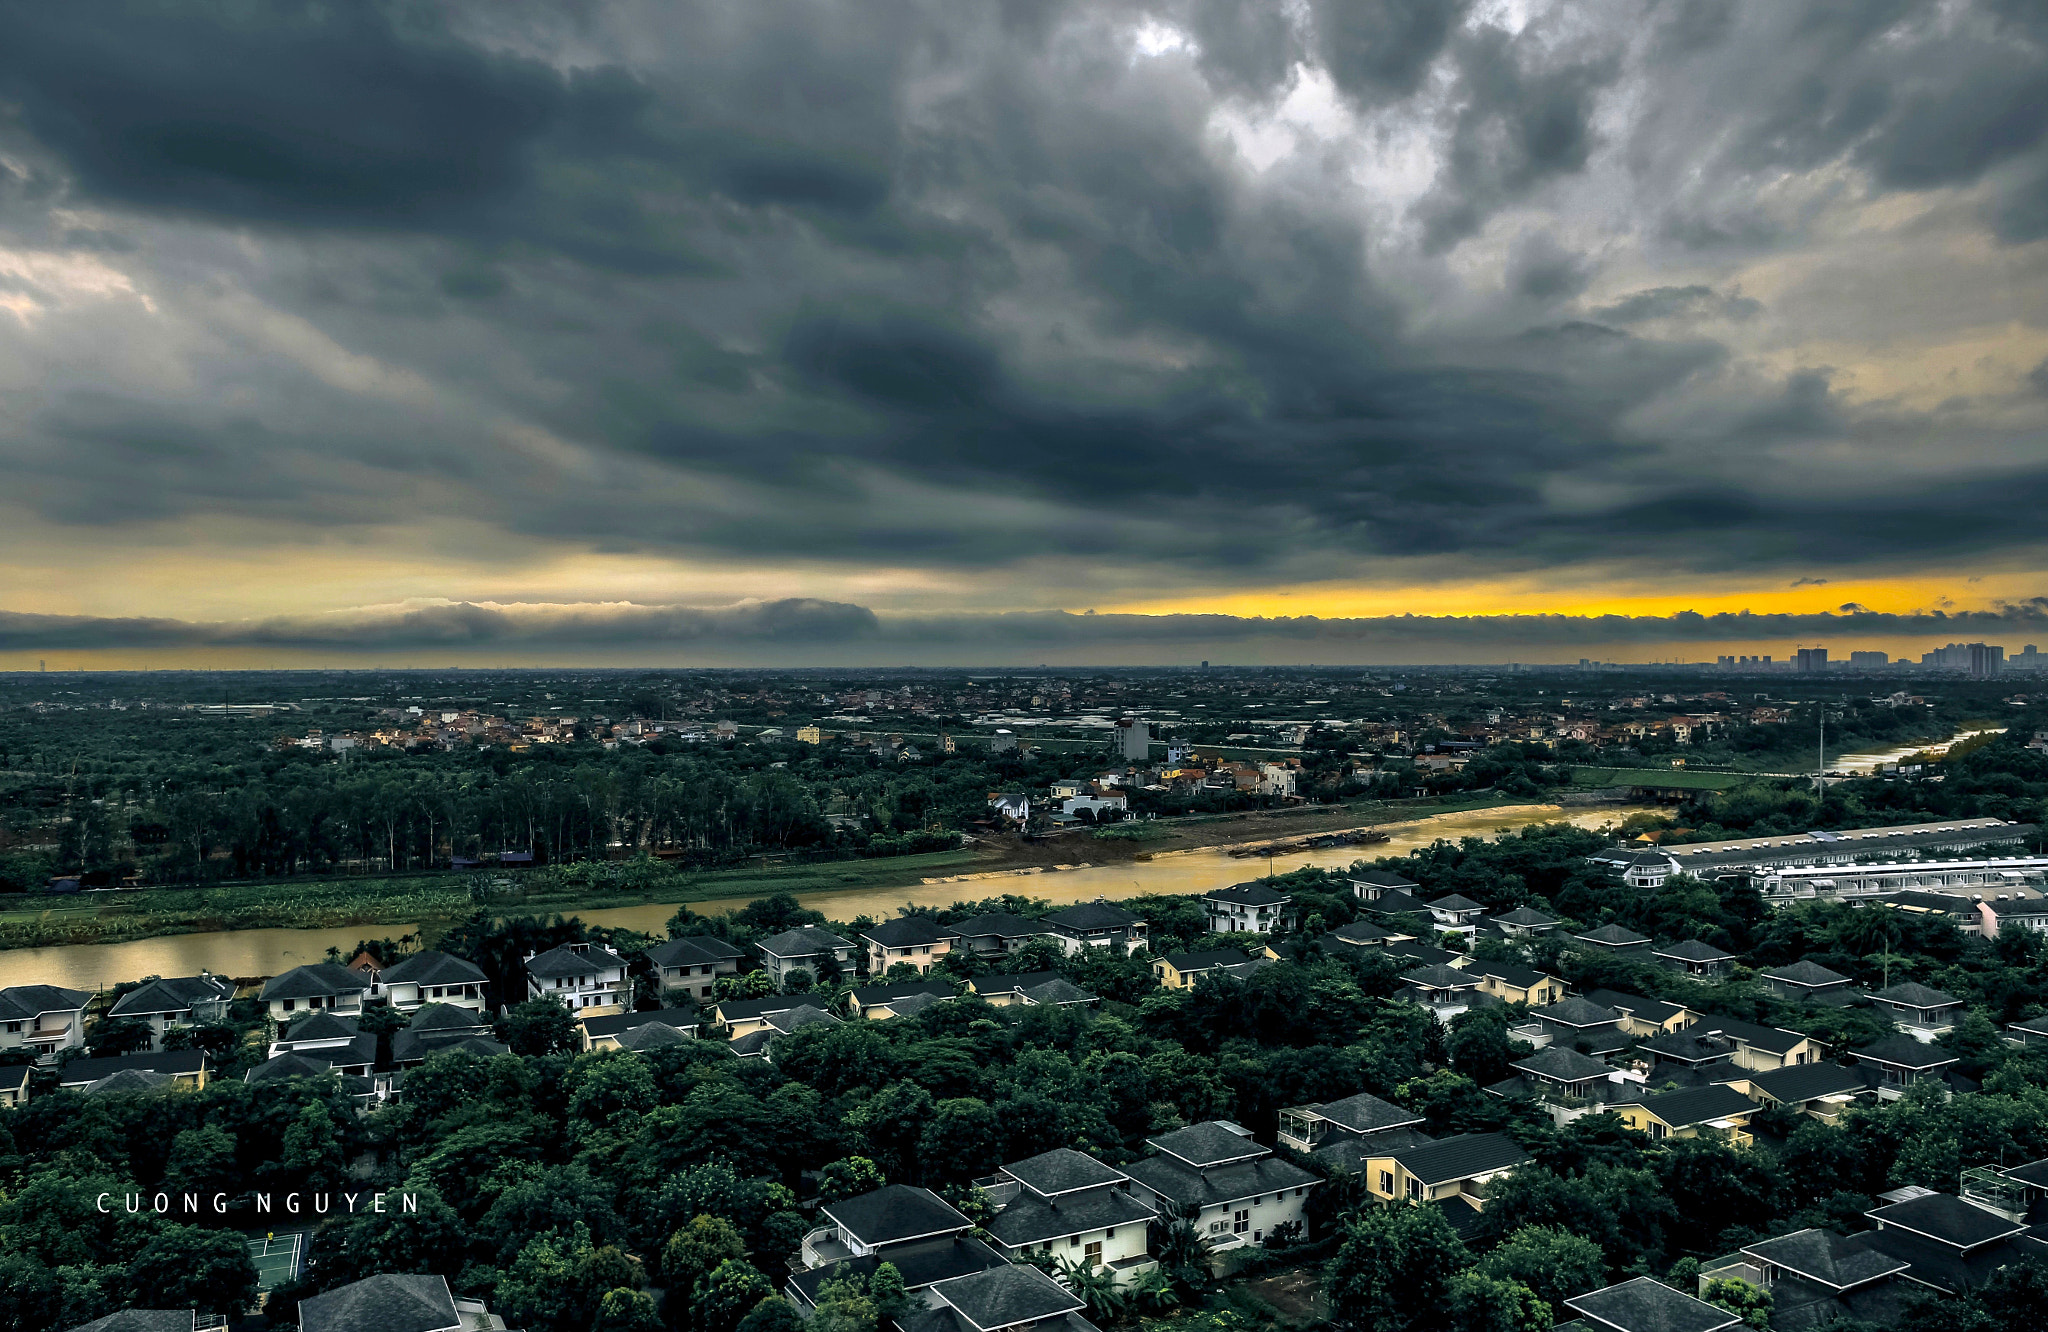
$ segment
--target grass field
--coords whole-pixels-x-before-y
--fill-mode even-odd
[[[1644,786],[1669,788],[1720,790],[1732,788],[1757,779],[1754,774],[1665,768],[1652,769],[1575,766],[1573,770],[1574,786],[1583,789]]]

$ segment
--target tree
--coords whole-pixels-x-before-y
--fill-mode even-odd
[[[688,1297],[700,1282],[727,1260],[744,1258],[745,1244],[738,1230],[728,1220],[700,1213],[686,1226],[675,1231],[662,1249],[660,1269],[667,1287]]]
[[[924,1180],[973,1178],[993,1168],[999,1161],[997,1120],[993,1111],[984,1101],[972,1098],[953,1098],[937,1102],[931,1122],[925,1126],[919,1138],[918,1155]]]
[[[236,1163],[236,1141],[228,1132],[217,1124],[207,1124],[200,1127],[179,1132],[173,1140],[164,1179],[166,1189],[175,1194],[194,1193],[206,1196],[221,1192],[239,1191],[240,1173]]]
[[[739,1324],[756,1305],[773,1295],[773,1288],[767,1277],[739,1258],[724,1261],[697,1284],[691,1300],[693,1326],[704,1332],[735,1332]]]
[[[655,1107],[659,1097],[647,1059],[626,1050],[601,1050],[579,1056],[571,1066],[567,1080],[570,1091],[567,1109],[572,1118],[595,1128],[629,1121]]]
[[[652,1297],[643,1291],[619,1287],[606,1292],[600,1301],[591,1332],[661,1332],[661,1323]]]
[[[153,1030],[147,1022],[126,1018],[108,1018],[93,1023],[87,1033],[86,1044],[91,1055],[98,1057],[118,1056],[148,1049],[154,1040]]]
[[[331,1187],[341,1179],[346,1163],[341,1131],[324,1102],[310,1101],[303,1106],[283,1135],[281,1154],[277,1162],[277,1170],[287,1179],[314,1189]]]
[[[1457,1332],[1548,1332],[1553,1324],[1552,1307],[1522,1283],[1487,1276],[1475,1269],[1456,1274],[1450,1279],[1447,1290],[1450,1325]]]
[[[242,1237],[238,1233],[173,1224],[151,1239],[128,1265],[124,1278],[134,1300],[154,1307],[187,1308],[235,1315],[256,1303],[257,1275]]]
[[[496,1025],[495,1035],[517,1055],[534,1056],[574,1052],[578,1047],[575,1019],[563,1005],[549,997],[526,1000],[510,1008]]]
[[[875,1162],[865,1156],[851,1156],[829,1163],[820,1171],[818,1187],[820,1202],[829,1203],[878,1189],[886,1185],[886,1178]]]
[[[1770,1292],[1736,1278],[1710,1280],[1702,1293],[1703,1300],[1741,1316],[1746,1327],[1765,1332],[1769,1329],[1773,1298]]]
[[[1478,1261],[1476,1271],[1494,1280],[1514,1282],[1526,1287],[1554,1310],[1564,1308],[1564,1300],[1606,1285],[1607,1267],[1599,1246],[1580,1236],[1546,1226],[1528,1226],[1516,1231]]]
[[[779,1297],[772,1297],[759,1302],[738,1325],[736,1332],[804,1332],[805,1325],[803,1319],[787,1301]]]
[[[1433,1332],[1444,1327],[1452,1278],[1470,1263],[1468,1251],[1436,1208],[1393,1205],[1374,1208],[1353,1220],[1325,1274],[1325,1286],[1331,1300],[1333,1321],[1362,1332]]]

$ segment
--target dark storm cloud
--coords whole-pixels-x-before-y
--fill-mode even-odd
[[[1644,572],[1882,564],[2010,551],[2036,542],[2027,525],[1982,519],[2048,497],[2038,419],[1916,409],[1802,356],[1746,362],[1737,341],[1768,325],[1780,350],[1806,336],[1798,291],[1757,302],[1723,273],[1657,271],[1673,237],[1694,248],[1678,266],[1827,253],[1826,210],[1901,192],[1953,190],[2003,245],[2048,230],[2048,65],[2036,6],[1788,2],[1544,6],[1520,29],[1467,4],[1369,0],[1290,7],[1252,0],[758,1],[640,7],[237,4],[22,7],[0,31],[0,242],[59,250],[131,276],[152,309],[68,326],[66,270],[0,266],[0,293],[30,312],[0,330],[25,366],[0,425],[13,502],[74,525],[262,519],[316,533],[386,524],[447,536],[455,520],[586,548],[788,564],[863,563],[970,573],[1074,560],[1151,585],[1374,577],[1390,557],[1430,559],[1488,576],[1606,561]],[[1224,133],[1233,117],[1272,129],[1279,99],[1320,78],[1352,125],[1266,158]],[[1359,163],[1388,143],[1428,164],[1400,195]],[[411,632],[493,635],[495,622],[436,612]],[[1931,478],[1904,460],[1938,438],[1945,466]],[[1178,34],[1140,52],[1132,34],[1149,22]]]
[[[1853,603],[1820,614],[1682,613],[1666,616],[1574,615],[1402,616],[1348,618],[1032,613],[883,617],[856,605],[802,599],[711,608],[627,605],[482,606],[465,604],[330,616],[202,623],[157,619],[113,619],[0,613],[0,651],[123,651],[172,654],[251,648],[338,655],[420,651],[541,654],[700,652],[731,656],[860,653],[898,659],[940,649],[951,659],[1011,662],[1042,652],[1166,662],[1193,649],[1272,649],[1300,662],[1471,661],[1514,652],[1623,650],[1644,645],[1922,639],[1938,642],[2048,632],[2048,598],[2036,598],[1983,612],[1878,614]]]

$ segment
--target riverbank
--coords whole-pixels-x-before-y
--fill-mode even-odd
[[[1233,857],[1226,842],[1159,852],[1160,842],[1142,843],[1147,853],[1105,863],[1078,864],[1115,842],[1063,839],[1031,846],[1033,853],[1071,856],[1067,868],[963,882],[942,874],[910,881],[905,877],[938,861],[965,855],[974,864],[975,851],[801,868],[870,872],[861,883],[804,884],[791,879],[787,869],[691,876],[688,898],[671,889],[657,890],[655,900],[587,893],[546,906],[492,904],[495,910],[572,912],[590,924],[660,933],[679,904],[711,916],[737,909],[768,891],[793,891],[802,904],[843,922],[865,915],[884,919],[904,904],[941,906],[1011,892],[1061,905],[1098,897],[1119,899],[1153,893],[1199,893],[1266,873],[1265,860]],[[0,984],[49,984],[100,990],[115,981],[149,975],[188,975],[204,969],[236,977],[265,976],[323,957],[329,947],[346,951],[363,938],[418,933],[429,946],[455,917],[369,919],[339,926],[310,921],[294,923],[318,928],[246,928],[207,932],[173,932],[125,941],[23,948],[0,954]],[[1355,859],[1400,856],[1441,839],[1488,837],[1534,824],[1566,821],[1585,828],[1619,822],[1642,807],[1614,806],[1575,810],[1549,805],[1465,802],[1465,808],[1383,822],[1387,840],[1367,846],[1334,847],[1275,856],[1270,867],[1280,874],[1307,866],[1346,869]]]

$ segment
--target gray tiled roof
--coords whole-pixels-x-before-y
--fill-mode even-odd
[[[1345,1136],[1316,1148],[1310,1155],[1331,1167],[1340,1167],[1358,1173],[1366,1169],[1366,1162],[1373,1157],[1384,1157],[1436,1141],[1428,1134],[1408,1127],[1381,1131],[1365,1137]]]
[[[857,949],[857,945],[829,931],[809,926],[805,926],[781,932],[755,945],[763,954],[779,958],[801,958]]]
[[[1410,985],[1426,989],[1457,989],[1477,987],[1481,982],[1481,976],[1440,964],[1433,964],[1420,967],[1403,974],[1399,979]]]
[[[83,1094],[90,1095],[153,1092],[167,1090],[174,1080],[166,1073],[130,1068],[117,1071],[84,1087]]]
[[[1665,1032],[1654,1038],[1639,1043],[1638,1048],[1664,1059],[1687,1064],[1706,1064],[1730,1058],[1734,1054],[1731,1046],[1709,1043],[1690,1031]]]
[[[1953,1194],[1931,1193],[1919,1197],[1873,1209],[1865,1214],[1887,1227],[1897,1226],[1959,1249],[1969,1249],[2024,1230],[2024,1225],[1968,1203]]]
[[[509,1052],[509,1047],[483,1034],[437,1033],[420,1033],[407,1028],[393,1034],[392,1051],[394,1063],[410,1063],[422,1061],[434,1054],[450,1051],[489,1058]]]
[[[1151,1209],[1121,1188],[1100,1187],[1062,1196],[1053,1202],[1026,1191],[985,1224],[986,1231],[1001,1244],[1013,1248],[1109,1227],[1145,1224],[1155,1217]]]
[[[1514,1062],[1510,1067],[1559,1081],[1574,1082],[1606,1077],[1614,1071],[1603,1061],[1565,1047],[1553,1045],[1536,1052],[1527,1058]]]
[[[624,970],[628,965],[626,961],[608,948],[594,943],[578,951],[567,945],[559,946],[536,955],[525,962],[525,969],[530,976],[541,978],[589,975],[603,970]]]
[[[922,916],[906,916],[878,923],[863,932],[863,937],[885,948],[895,948],[933,945],[948,937],[947,932],[930,918]]]
[[[666,1048],[692,1044],[695,1038],[688,1032],[656,1022],[642,1024],[623,1031],[616,1038],[618,1045],[624,1049],[642,1052],[659,1048]]]
[[[318,1011],[293,1020],[279,1033],[279,1039],[296,1044],[301,1041],[351,1039],[361,1034],[359,1022],[354,1018],[341,1016],[329,1011]]]
[[[1687,961],[1703,963],[1730,959],[1736,955],[1697,939],[1686,939],[1652,950],[1656,956],[1672,957]]]
[[[1026,938],[1051,933],[1044,922],[1025,918],[1008,913],[989,913],[957,921],[945,928],[946,933],[959,937],[994,937],[1003,939]]]
[[[369,989],[371,982],[362,974],[335,963],[322,962],[293,968],[273,978],[265,984],[260,996],[264,1001],[336,996],[358,994]]]
[[[1265,884],[1256,882],[1246,882],[1207,892],[1202,896],[1209,899],[1252,907],[1278,905],[1292,901],[1291,895],[1277,891]]]
[[[1834,1063],[1818,1062],[1801,1065],[1789,1065],[1775,1070],[1751,1075],[1748,1079],[1752,1086],[1779,1102],[1799,1103],[1821,1096],[1861,1092],[1866,1088],[1861,1072]]]
[[[1483,904],[1461,894],[1453,893],[1427,903],[1433,909],[1449,912],[1483,911],[1485,908]]]
[[[1906,981],[1870,993],[1873,999],[1892,1002],[1918,1008],[1944,1007],[1961,1004],[1963,1000],[1914,981]]]
[[[657,967],[665,967],[713,965],[737,961],[742,955],[741,951],[726,941],[709,936],[689,936],[654,945],[644,950],[644,956]]]
[[[1386,888],[1401,889],[1419,888],[1419,884],[1388,871],[1375,869],[1366,871],[1349,876],[1352,880]]]
[[[1197,1168],[1209,1167],[1265,1155],[1270,1151],[1249,1137],[1233,1132],[1220,1121],[1205,1121],[1146,1140],[1148,1145]]]
[[[1036,1267],[1017,1263],[937,1283],[930,1290],[982,1332],[1048,1319],[1085,1308],[1085,1302]]]
[[[1574,996],[1557,1003],[1533,1010],[1532,1014],[1542,1019],[1573,1027],[1589,1027],[1617,1023],[1620,1019],[1620,1013],[1584,997]]]
[[[1143,923],[1143,918],[1104,902],[1092,902],[1079,904],[1051,914],[1045,918],[1049,924],[1075,931],[1114,929]]]
[[[1742,1322],[1740,1316],[1676,1290],[1647,1276],[1565,1300],[1566,1307],[1584,1316],[1605,1332],[1719,1332]]]
[[[196,1321],[195,1310],[177,1310],[131,1309],[117,1312],[71,1328],[68,1332],[193,1332]]]
[[[252,1084],[299,1076],[331,1076],[333,1071],[332,1061],[325,1057],[286,1052],[253,1067],[245,1073],[244,1082]]]
[[[1632,946],[1649,943],[1649,938],[1618,924],[1607,924],[1574,937],[1581,940],[1612,947]]]
[[[814,1306],[819,1288],[825,1281],[870,1276],[885,1259],[898,1269],[907,1290],[916,1291],[942,1281],[1005,1265],[1005,1260],[982,1240],[964,1236],[953,1236],[892,1246],[885,1255],[869,1255],[794,1274],[787,1284]]]
[[[1587,991],[1583,997],[1593,1003],[1627,1014],[1634,1019],[1661,1025],[1674,1019],[1685,1011],[1681,1005],[1603,988]]]
[[[1941,1047],[1904,1036],[1892,1036],[1870,1046],[1849,1052],[1855,1057],[1916,1071],[1925,1071],[1957,1063],[1958,1057]]]
[[[189,1075],[198,1073],[204,1067],[205,1053],[199,1050],[181,1050],[72,1060],[59,1072],[60,1085],[71,1086],[98,1081],[124,1070],[137,1070],[167,1075]]]
[[[1744,1252],[1840,1291],[1904,1270],[1909,1264],[1873,1246],[1866,1235],[1847,1238],[1824,1229],[1810,1228],[1742,1247]]]
[[[1214,949],[1166,954],[1162,959],[1179,972],[1199,971],[1241,964],[1249,959],[1242,949],[1220,948]]]
[[[1123,1173],[1075,1149],[1059,1148],[1004,1166],[1001,1170],[1036,1194],[1052,1196],[1125,1183],[1128,1179]]]
[[[0,1019],[15,1020],[31,1020],[44,1013],[82,1009],[92,998],[91,993],[49,985],[30,985],[0,988]]]
[[[1775,1028],[1718,1016],[1707,1016],[1696,1025],[1696,1031],[1707,1034],[1718,1033],[1752,1047],[1782,1056],[1800,1043],[1809,1039],[1802,1033]]]
[[[1124,1168],[1134,1180],[1179,1205],[1197,1204],[1207,1206],[1319,1183],[1319,1176],[1273,1156],[1198,1170],[1173,1157],[1160,1155],[1138,1159]]]
[[[122,996],[110,1010],[110,1017],[125,1017],[188,1011],[197,1004],[220,1002],[233,998],[234,984],[225,978],[209,975],[188,977],[165,978],[147,982]]]
[[[1491,918],[1498,923],[1531,928],[1558,923],[1556,918],[1525,905]]]
[[[380,982],[387,986],[398,984],[440,985],[485,983],[487,978],[484,972],[471,962],[437,950],[426,950],[406,957],[380,972]]]
[[[418,1033],[471,1029],[481,1027],[488,1030],[492,1024],[488,1016],[479,1011],[441,1002],[429,1002],[416,1009],[409,1020],[406,1029]]]
[[[1020,992],[1034,1004],[1049,1006],[1093,1003],[1100,997],[1085,990],[1062,977],[1056,976],[1050,980],[1024,989]]]
[[[970,1219],[928,1189],[902,1185],[887,1185],[863,1194],[822,1205],[819,1210],[868,1247],[965,1230],[972,1225]]]
[[[1767,970],[1760,974],[1766,980],[1774,980],[1805,987],[1815,987],[1848,983],[1850,977],[1831,970],[1807,959],[1802,959],[1784,967]]]
[[[973,978],[972,985],[976,992],[983,995],[1020,993],[1033,987],[1061,978],[1061,973],[1055,970],[1042,970],[1008,975],[986,975]]]
[[[685,1008],[670,1008],[654,1010],[638,1010],[622,1013],[583,1018],[581,1023],[587,1035],[594,1039],[617,1034],[648,1023],[657,1023],[675,1028],[695,1030],[699,1022],[697,1010]]]
[[[1532,1158],[1512,1140],[1500,1132],[1460,1135],[1390,1154],[1412,1175],[1430,1186],[1524,1164]]]
[[[1312,1107],[1314,1113],[1339,1126],[1357,1133],[1366,1134],[1424,1122],[1424,1116],[1366,1093],[1359,1094]]]
[[[1745,1116],[1754,1112],[1757,1107],[1750,1099],[1726,1085],[1712,1085],[1663,1093],[1616,1103],[1638,1105],[1674,1129],[1694,1126],[1733,1116]]]
[[[458,1326],[458,1316],[445,1278],[439,1276],[380,1274],[301,1301],[299,1307],[300,1332],[438,1332]]]
[[[956,996],[952,986],[938,981],[921,980],[866,986],[851,990],[851,996],[864,1008],[873,1005],[889,1005],[892,1001],[919,994],[928,994],[934,997],[950,999]]]

